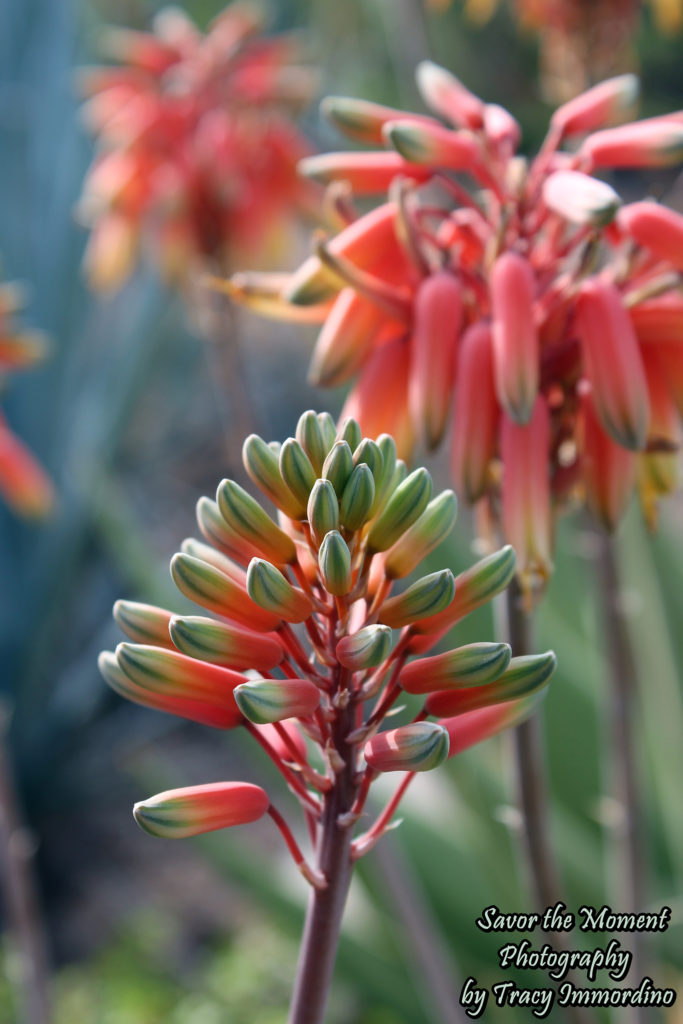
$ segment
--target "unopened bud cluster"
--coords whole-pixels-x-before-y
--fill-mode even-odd
[[[380,772],[414,773],[435,768],[450,756],[526,716],[555,669],[554,654],[513,659],[506,643],[475,643],[432,656],[428,653],[453,624],[506,587],[515,572],[515,553],[507,546],[456,577],[449,568],[419,576],[419,564],[451,532],[456,516],[456,498],[450,490],[434,496],[431,476],[423,467],[408,473],[391,436],[363,437],[357,422],[347,418],[338,429],[328,414],[303,413],[294,436],[280,445],[251,435],[243,446],[243,462],[250,479],[278,511],[272,518],[254,496],[230,479],[219,484],[215,500],[202,498],[196,512],[203,540],[187,539],[170,565],[178,590],[212,614],[179,616],[157,607],[118,601],[114,617],[131,640],[100,656],[100,669],[111,687],[130,700],[218,728],[245,727],[278,766],[306,814],[315,846],[324,814],[333,800],[338,829],[352,829],[362,817],[370,784]],[[250,821],[271,813],[304,875],[315,885],[326,884],[319,869],[308,865],[284,820],[260,788],[249,783],[222,782],[162,794],[135,806],[136,821],[155,835],[182,836]],[[382,728],[397,699],[406,694],[426,698],[407,724]],[[351,847],[356,857],[370,848],[389,824],[397,799]],[[417,578],[407,586],[403,580],[417,570]]]
[[[674,167],[683,159],[682,112],[626,124],[639,90],[633,74],[603,82],[555,110],[541,151],[530,161],[520,155],[521,127],[504,107],[481,100],[445,69],[427,61],[418,66],[417,85],[433,116],[409,113],[357,99],[329,97],[322,110],[343,134],[375,149],[310,156],[299,165],[303,174],[327,186],[327,206],[336,212],[339,228],[283,285],[282,275],[238,275],[229,287],[235,298],[271,315],[322,324],[310,369],[315,384],[333,386],[355,381],[342,415],[354,415],[369,434],[388,429],[406,458],[417,443],[432,449],[449,433],[454,485],[469,502],[480,502],[481,523],[494,522],[518,553],[521,582],[528,588],[541,584],[551,571],[554,515],[583,498],[609,529],[616,525],[637,482],[646,517],[654,524],[657,499],[675,489],[683,391],[683,296],[683,216],[652,200],[624,204],[615,190],[599,177],[609,169]],[[382,203],[359,215],[352,200],[385,195]]]

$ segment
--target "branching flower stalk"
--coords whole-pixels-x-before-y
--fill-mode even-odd
[[[283,283],[282,276],[238,275],[223,286],[233,297],[267,315],[322,324],[311,364],[311,381],[324,387],[354,382],[342,414],[355,416],[366,433],[392,432],[405,459],[420,445],[430,450],[449,438],[453,479],[458,493],[476,506],[479,538],[493,547],[502,539],[515,547],[524,606],[514,614],[530,615],[551,573],[555,521],[560,514],[585,502],[609,531],[617,525],[636,485],[648,523],[656,523],[658,499],[676,490],[683,387],[682,216],[651,200],[626,204],[600,175],[613,168],[658,168],[678,165],[683,157],[683,113],[626,123],[638,95],[638,79],[627,74],[603,82],[555,110],[541,150],[530,160],[520,155],[521,129],[512,115],[498,104],[482,101],[446,70],[428,61],[418,65],[417,85],[433,115],[408,113],[362,100],[330,96],[322,109],[343,134],[376,149],[325,154],[302,161],[302,173],[324,184],[344,226],[334,237],[315,240],[313,255]],[[520,756],[519,767],[526,797],[538,792],[536,772]],[[353,200],[383,195],[382,203],[359,215]],[[547,815],[524,798],[527,810],[541,826]],[[545,839],[535,855],[536,862],[551,849]],[[527,820],[527,842],[541,835]]]
[[[186,540],[170,565],[178,589],[215,616],[177,616],[161,608],[119,601],[113,614],[130,639],[99,658],[105,680],[130,700],[219,728],[245,728],[278,768],[300,808],[308,836],[308,855],[288,818],[257,784],[230,781],[169,791],[135,805],[135,820],[152,835],[180,837],[270,816],[311,891],[290,1024],[319,1024],[323,1019],[353,862],[370,851],[390,827],[402,798],[417,773],[433,769],[449,757],[528,716],[556,667],[553,653],[512,658],[507,643],[475,643],[432,656],[429,652],[457,621],[504,589],[514,576],[515,554],[508,545],[457,576],[445,567],[393,592],[452,531],[457,503],[451,490],[432,497],[432,478],[423,467],[409,474],[391,436],[363,437],[357,421],[347,418],[337,430],[329,415],[307,412],[300,418],[295,435],[280,445],[251,434],[243,448],[244,467],[252,481],[279,511],[276,523],[250,494],[229,479],[219,485],[215,501],[202,497],[196,512],[204,540]],[[390,772],[400,773],[396,790],[374,822],[367,820],[366,802],[375,779]],[[393,725],[397,702],[405,697],[409,705],[400,725]]]

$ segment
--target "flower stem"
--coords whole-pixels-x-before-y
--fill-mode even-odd
[[[638,913],[644,909],[644,865],[641,841],[642,827],[635,748],[632,725],[636,710],[637,683],[634,657],[620,601],[619,575],[613,538],[604,531],[599,532],[599,562],[602,579],[603,626],[607,644],[609,684],[609,718],[612,729],[611,768],[613,791],[619,812],[615,824],[613,838],[613,863],[616,879],[615,887],[620,911]],[[638,981],[647,971],[647,966],[643,961],[642,935],[636,932],[631,937],[632,962],[631,976]],[[644,1008],[634,1007],[632,1019],[641,1023],[649,1018]]]
[[[319,852],[317,870],[327,881],[326,889],[311,889],[293,997],[290,1008],[289,1024],[323,1024],[339,939],[342,917],[352,872],[351,849],[352,829],[343,827],[338,818],[351,810],[355,799],[357,787],[353,749],[347,744],[346,739],[355,709],[351,701],[333,726],[333,741],[345,763],[331,790],[323,796],[323,808],[319,833]]]

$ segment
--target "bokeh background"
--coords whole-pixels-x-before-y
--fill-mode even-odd
[[[40,896],[32,923],[47,947],[56,1024],[275,1024],[284,1020],[307,893],[267,823],[184,843],[162,843],[138,831],[129,812],[133,801],[160,789],[225,777],[260,782],[287,804],[276,775],[244,736],[221,734],[125,703],[107,690],[96,670],[97,652],[118,642],[110,608],[118,596],[183,607],[168,574],[168,559],[194,530],[194,501],[239,467],[242,435],[255,427],[267,439],[289,435],[305,407],[340,409],[343,393],[315,393],[304,383],[313,332],[234,314],[244,359],[241,408],[235,407],[222,351],[194,333],[180,300],[143,268],[116,297],[104,300],[89,294],[80,269],[86,235],[73,213],[93,147],[80,117],[74,70],[97,61],[98,30],[107,22],[145,28],[158,5],[140,0],[4,0],[0,6],[0,246],[4,277],[25,282],[30,300],[23,321],[50,333],[53,355],[39,370],[13,380],[2,400],[9,421],[46,464],[58,489],[57,511],[44,525],[26,524],[0,506],[0,694],[8,711],[7,750],[24,828],[19,836]],[[434,936],[454,992],[470,974],[486,985],[497,981],[496,940],[473,925],[483,908],[528,909],[508,742],[504,736],[468,752],[414,785],[404,804],[404,824],[362,863],[350,899],[329,1017],[330,1024],[443,1024],[434,977],[419,955],[421,933]],[[416,61],[430,54],[488,100],[504,103],[522,123],[529,151],[542,139],[552,99],[583,84],[579,77],[636,67],[643,78],[643,115],[681,107],[683,65],[678,3],[649,4],[629,21],[629,4],[615,3],[614,35],[585,51],[551,32],[557,3],[537,4],[522,29],[509,4],[383,0],[272,0],[272,27],[303,32],[311,59],[320,69],[320,93],[350,94],[420,109],[411,74]],[[560,666],[545,706],[553,831],[565,878],[568,906],[609,903],[615,888],[609,853],[615,814],[604,741],[609,725],[594,539],[589,523],[576,516],[562,524],[557,546],[557,571],[539,621],[539,648],[554,647]],[[656,982],[683,989],[683,768],[682,503],[675,499],[663,508],[658,534],[649,536],[634,506],[619,533],[623,594],[639,672],[638,725],[649,909],[672,906],[672,924],[648,946]],[[0,1024],[22,1020],[15,997],[16,955],[6,932],[0,962]],[[624,196],[649,193],[682,207],[676,177],[621,175],[616,184]],[[434,558],[458,571],[473,561],[472,529],[463,509],[454,540]],[[305,253],[310,225],[300,223],[261,264],[293,269]],[[313,106],[301,119],[304,132],[323,151],[339,144]],[[492,613],[482,610],[457,628],[456,642],[493,637]],[[203,26],[222,8],[216,0],[189,0],[183,5]],[[436,461],[433,475],[446,486],[446,469]],[[667,1021],[682,1021],[680,996]],[[409,930],[399,901],[416,914]],[[511,1024],[529,1016],[505,1010]]]

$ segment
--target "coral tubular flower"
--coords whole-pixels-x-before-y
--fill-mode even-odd
[[[429,621],[448,613],[455,600],[457,618],[488,600],[510,581],[515,561],[508,548],[456,578],[448,567],[402,582],[453,528],[456,504],[450,490],[432,497],[432,477],[421,467],[406,477],[391,436],[363,437],[358,423],[347,419],[337,428],[329,416],[308,411],[300,417],[295,435],[278,448],[292,457],[268,462],[263,453],[275,449],[253,434],[243,448],[244,462],[263,495],[278,506],[278,524],[264,511],[256,497],[228,480],[220,484],[218,503],[199,501],[197,519],[211,543],[188,540],[172,562],[172,575],[180,590],[214,615],[176,615],[155,606],[122,600],[115,605],[115,618],[131,639],[99,657],[100,671],[113,691],[137,703],[219,729],[245,728],[276,764],[308,820],[318,864],[310,866],[296,845],[286,822],[258,787],[236,782],[167,792],[135,806],[137,822],[155,835],[182,836],[254,820],[269,811],[306,878],[315,886],[337,883],[324,875],[328,800],[341,822],[349,863],[390,824],[379,819],[374,833],[351,849],[352,835],[376,772],[432,770],[448,756],[448,732],[428,718],[428,701],[441,691],[471,693],[469,708],[517,700],[533,687],[510,670],[510,648],[504,644],[472,644],[417,661],[411,643],[427,630],[425,648],[451,625],[445,621],[430,632]],[[413,719],[386,731],[385,720],[404,691],[422,697],[424,706]],[[277,563],[251,553],[258,536]],[[535,674],[533,689],[541,690],[549,676]],[[292,517],[292,495],[299,513]]]
[[[293,308],[328,308],[312,358],[312,379],[320,385],[352,384],[342,414],[354,417],[368,436],[391,432],[402,460],[449,437],[453,478],[459,494],[480,505],[483,540],[495,547],[497,536],[521,545],[517,569],[527,591],[540,591],[550,571],[555,518],[596,487],[591,456],[582,457],[585,429],[581,398],[589,388],[599,431],[624,450],[644,452],[640,468],[656,463],[648,450],[650,403],[644,363],[646,348],[657,345],[659,360],[669,367],[666,386],[674,399],[680,392],[675,345],[683,339],[683,302],[680,291],[682,225],[680,215],[652,201],[624,204],[612,186],[591,173],[594,168],[657,167],[680,162],[683,155],[683,125],[679,114],[622,124],[637,95],[638,82],[631,74],[614,77],[571,99],[556,111],[539,152],[528,161],[519,154],[519,126],[504,108],[477,98],[447,70],[425,61],[417,70],[418,89],[435,116],[405,114],[361,100],[333,98],[322,105],[337,129],[375,148],[382,139],[397,171],[374,206],[355,218],[350,206],[345,226],[290,276],[279,296]],[[625,472],[622,497],[612,480],[609,503],[589,501],[613,527],[632,487],[629,458],[609,458],[612,473]],[[335,166],[352,200],[360,156],[356,150],[350,163],[338,152],[320,166]],[[512,482],[517,460],[539,506],[534,511]],[[544,436],[522,451],[522,429],[534,415]],[[589,448],[598,461],[610,447],[592,432]],[[373,150],[368,166],[390,167]],[[411,175],[414,163],[430,174]],[[500,473],[512,456],[512,472]]]
[[[263,37],[260,13],[248,4],[232,4],[215,19],[204,35],[179,8],[164,9],[155,18],[151,33],[109,29],[103,36],[104,46],[120,66],[82,70],[85,121],[98,138],[98,151],[86,180],[80,206],[81,217],[93,229],[85,257],[85,270],[94,289],[113,293],[127,280],[143,250],[151,254],[163,277],[175,284],[184,284],[192,272],[226,270],[236,255],[261,249],[276,225],[286,222],[292,208],[306,203],[311,189],[297,173],[296,164],[311,148],[293,124],[293,116],[309,99],[315,85],[309,70],[299,64],[294,39],[281,36]]]
[[[39,519],[49,515],[54,503],[54,489],[49,477],[23,442],[14,434],[0,411],[0,496],[14,512],[27,518]],[[24,306],[22,290],[16,284],[4,283],[0,285],[0,386],[4,385],[7,374],[19,370],[30,368],[45,358],[49,347],[45,338],[40,332],[20,329],[14,322],[14,314]]]

